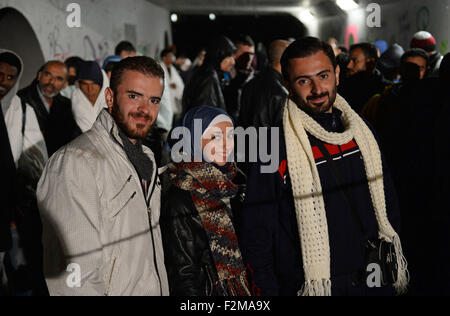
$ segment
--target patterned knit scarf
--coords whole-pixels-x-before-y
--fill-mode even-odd
[[[307,296],[331,296],[330,255],[329,235],[322,188],[318,171],[307,132],[327,144],[343,145],[354,139],[360,148],[364,163],[372,201],[379,229],[379,238],[393,243],[396,251],[398,268],[398,281],[393,285],[399,295],[406,290],[409,280],[406,261],[403,255],[399,237],[390,224],[387,215],[384,188],[382,162],[380,150],[375,138],[363,120],[356,114],[342,97],[338,95],[334,107],[343,112],[342,119],[346,131],[342,133],[329,133],[295,104],[292,100],[288,100],[284,113],[283,123],[287,148],[288,166],[292,184],[303,259],[305,278],[305,283],[298,295]]]
[[[232,163],[225,174],[211,164],[205,163],[181,163],[169,165],[171,179],[176,187],[190,192],[195,206],[198,211],[208,238],[210,248],[216,267],[218,274],[218,281],[216,285],[219,296],[251,296],[245,268],[240,251],[236,234],[231,219],[232,218],[229,200],[237,195],[238,191],[238,187],[232,181],[236,174],[236,167]]]

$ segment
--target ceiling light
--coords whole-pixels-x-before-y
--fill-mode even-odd
[[[337,4],[342,10],[347,11],[353,10],[358,8],[359,7],[357,3],[353,0],[337,0],[336,2]]]
[[[210,13],[212,14],[209,14],[209,19],[212,21],[216,20],[216,15],[214,13]]]
[[[315,18],[314,16],[309,9],[307,9],[301,8],[299,12],[298,17],[300,20],[301,21],[305,23],[312,22]]]
[[[176,14],[172,14],[171,17],[171,21],[175,23],[178,21],[178,15]]]

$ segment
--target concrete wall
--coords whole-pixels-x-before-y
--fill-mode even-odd
[[[0,8],[11,7],[21,12],[30,23],[39,41],[45,59],[59,59],[63,60],[74,55],[91,60],[97,60],[100,64],[108,56],[113,54],[116,44],[122,40],[127,39],[134,43],[141,54],[154,57],[165,47],[165,33],[171,39],[171,30],[169,12],[144,0],[31,0],[0,0]],[[66,23],[67,17],[70,13],[66,11],[68,5],[74,1],[81,6],[81,28],[69,28]],[[14,32],[14,25],[11,25],[11,31]],[[2,29],[1,32],[8,31]]]
[[[351,33],[358,42],[368,41],[385,40],[390,44],[397,43],[401,45],[405,48],[409,48],[410,41],[415,32],[422,30],[427,30],[435,36],[438,43],[438,48],[443,54],[449,51],[450,31],[450,0],[411,0],[375,1],[361,0],[361,8],[350,12],[346,15],[319,19],[318,21],[309,24],[310,33],[325,40],[331,36],[335,37],[343,44],[349,44],[350,35]],[[367,18],[370,13],[366,11],[367,5],[374,2],[381,4],[381,28],[372,28],[367,26]]]

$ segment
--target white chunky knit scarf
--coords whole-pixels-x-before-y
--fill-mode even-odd
[[[379,147],[374,136],[363,120],[356,114],[342,97],[338,95],[334,107],[342,111],[342,118],[345,129],[345,133],[330,133],[323,128],[313,119],[296,105],[292,100],[288,100],[285,108],[283,122],[287,151],[288,167],[291,179],[298,225],[300,237],[305,277],[305,283],[302,289],[298,294],[302,296],[331,296],[330,255],[329,234],[321,183],[307,132],[326,143],[336,145],[345,145],[354,139],[358,145],[363,158],[372,201],[378,225],[380,238],[394,244],[399,268],[398,279],[394,286],[398,294],[404,293],[409,281],[406,261],[403,255],[399,237],[390,224],[387,216],[384,189],[382,161]]]

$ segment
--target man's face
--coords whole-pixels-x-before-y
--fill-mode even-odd
[[[368,63],[371,59],[366,58],[364,51],[360,48],[356,48],[351,51],[350,56],[350,61],[347,67],[349,72],[349,75],[352,76],[358,73],[362,72],[366,72],[368,69]]]
[[[0,62],[0,100],[2,100],[14,86],[17,80],[18,74],[18,69],[15,67],[8,64],[4,62]]]
[[[228,57],[223,60],[222,61],[220,67],[222,71],[226,72],[230,72],[235,64],[235,60],[233,56],[229,56],[231,57]]]
[[[162,58],[162,60],[166,66],[169,66],[173,64],[174,56],[174,54],[172,53],[168,53],[167,55]]]
[[[99,85],[90,80],[79,80],[78,83],[80,88],[84,94],[88,99],[92,105],[96,105],[95,104],[101,91],[102,87]]]
[[[237,50],[234,57],[235,57],[236,60],[242,55],[245,53],[250,53],[248,54],[254,55],[255,53],[255,47],[253,46],[244,45],[240,44],[242,45],[238,45]]]
[[[60,91],[67,87],[68,81],[68,73],[67,68],[63,65],[54,63],[56,64],[50,64],[41,72],[39,72],[38,76],[39,86],[42,93],[46,98],[52,98],[59,94]]]
[[[339,65],[335,70],[329,57],[322,51],[308,57],[291,59],[289,63],[289,78],[286,82],[293,100],[300,108],[306,112],[313,114],[326,113],[330,113],[337,96],[337,87],[339,83]]]
[[[164,87],[162,78],[149,76],[138,72],[129,70],[124,73],[120,83],[115,94],[109,87],[106,91],[106,98],[110,113],[114,118],[117,124],[133,143],[136,143],[136,140],[145,138],[155,123],[159,112],[159,107],[163,93]]]
[[[420,79],[422,79],[425,77],[427,69],[427,61],[423,58],[419,56],[415,56],[417,57],[409,57],[405,59],[405,62],[410,63],[416,64],[419,67],[420,71]]]

